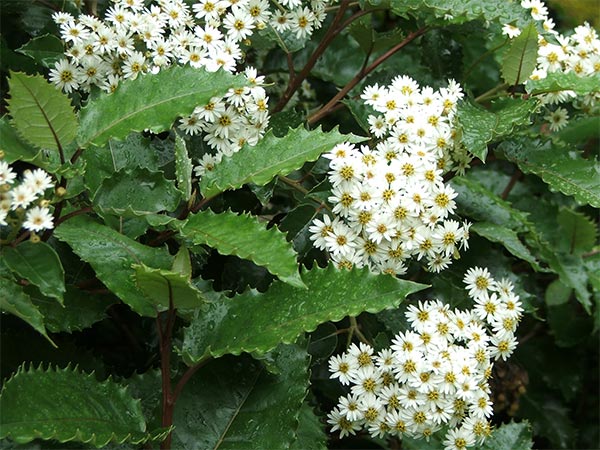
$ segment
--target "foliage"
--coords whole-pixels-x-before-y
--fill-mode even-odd
[[[462,280],[477,267],[485,268],[518,295],[524,311],[515,335],[519,343],[509,359],[499,358],[490,369],[490,436],[471,447],[493,450],[544,448],[597,448],[600,442],[598,407],[598,333],[600,329],[600,162],[599,58],[596,31],[586,24],[558,36],[546,18],[553,18],[557,29],[574,20],[567,8],[554,2],[547,16],[543,3],[487,0],[389,0],[273,2],[242,2],[212,11],[191,8],[197,1],[6,1],[2,1],[0,156],[0,334],[1,349],[0,436],[2,448],[210,448],[214,449],[451,448],[447,426],[426,440],[384,434],[385,429],[345,430],[335,419],[335,403],[345,392],[329,370],[337,359],[367,343],[376,353],[394,346],[395,335],[412,330],[415,309],[437,298],[452,311],[474,307]],[[400,224],[393,231],[370,223],[388,212],[389,187],[415,210],[394,209]],[[413,169],[428,166],[427,181],[444,190],[437,213],[426,182],[411,177]],[[116,2],[129,11],[122,26],[104,18],[114,12]],[[380,252],[404,262],[396,266],[374,265]],[[421,109],[423,117],[408,117],[398,99]],[[357,173],[366,180],[386,180],[349,189]],[[348,208],[360,201],[374,216],[358,218],[362,206]],[[371,168],[372,154],[390,148]],[[431,253],[431,245],[446,241],[445,250]],[[419,145],[405,144],[411,133],[420,137]],[[440,113],[427,115],[431,102],[440,106]],[[103,31],[114,45],[101,46]],[[393,102],[386,95],[387,86],[395,87]]]

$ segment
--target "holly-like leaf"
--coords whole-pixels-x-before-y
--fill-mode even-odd
[[[533,100],[525,101],[520,99],[510,100],[497,104],[494,111],[487,110],[469,102],[464,102],[459,105],[457,115],[461,130],[461,141],[469,151],[481,160],[485,162],[488,150],[488,144],[512,133],[517,128],[531,124],[530,117],[537,107],[537,102]]]
[[[318,416],[314,413],[312,408],[309,404],[304,402],[300,411],[298,427],[296,431],[296,439],[290,448],[293,450],[303,450],[307,449],[318,450],[327,450],[327,436]]]
[[[90,444],[98,448],[105,446],[110,443],[142,443],[157,437],[147,431],[139,400],[133,399],[125,387],[121,386],[110,380],[98,382],[93,374],[88,375],[68,367],[64,369],[27,369],[23,366],[4,384],[0,397],[0,409],[3,413],[0,417],[0,439],[9,438],[18,443],[27,443],[35,439],[56,440],[62,443],[72,441]]]
[[[14,315],[25,321],[46,338],[50,343],[54,344],[48,336],[44,324],[44,318],[36,306],[32,302],[29,296],[24,292],[22,287],[18,285],[12,280],[2,276],[0,279],[0,310]]]
[[[226,354],[239,354],[243,352],[254,352],[262,355],[281,343],[291,343],[304,331],[314,331],[319,324],[330,320],[337,321],[346,316],[355,316],[364,311],[375,313],[384,309],[398,306],[408,294],[425,289],[426,285],[397,279],[388,275],[374,275],[368,269],[338,270],[331,265],[325,269],[315,268],[303,274],[303,280],[308,289],[296,288],[276,280],[265,294],[254,291],[248,291],[233,298],[223,298],[210,304],[206,312],[198,313],[185,331],[181,352],[187,364],[193,364],[210,355],[216,357]]]
[[[549,141],[532,140],[527,138],[513,138],[502,143],[499,147],[504,153],[508,159],[516,163],[524,173],[533,173],[541,178],[549,185],[551,190],[558,190],[564,194],[574,196],[577,201],[598,208],[600,207],[600,165],[596,159],[584,159],[577,152],[571,151],[568,147],[557,144],[553,144]]]
[[[77,120],[69,98],[47,82],[43,76],[39,75],[32,76],[17,72],[10,71],[9,92],[11,97],[7,102],[13,125],[24,140],[37,147],[45,149],[57,150],[65,147],[74,140],[77,130]]]
[[[63,295],[65,291],[64,272],[60,259],[54,249],[44,242],[40,242],[35,244],[30,241],[25,241],[14,247],[8,247],[3,250],[3,256],[8,267],[14,272],[39,288],[40,292],[46,296],[55,298],[59,303],[63,304]]]
[[[324,132],[319,129],[309,131],[301,127],[289,131],[284,137],[278,138],[271,131],[253,147],[245,145],[240,152],[234,154],[230,157],[226,158],[211,171],[206,173],[200,181],[200,187],[204,197],[211,197],[225,190],[239,188],[245,184],[250,182],[260,186],[265,185],[277,175],[286,175],[302,167],[305,162],[314,161],[324,152],[329,150],[335,145],[344,141],[357,143],[366,140],[367,138],[351,135],[342,135],[336,130]]]
[[[532,267],[536,270],[540,269],[539,263],[526,246],[520,240],[516,232],[511,229],[502,226],[487,222],[481,222],[472,224],[471,231],[489,240],[490,241],[502,244],[510,253],[519,258],[530,263]]]
[[[285,235],[275,228],[267,229],[265,224],[258,221],[255,217],[245,214],[238,215],[229,211],[217,215],[210,210],[206,210],[190,216],[184,223],[175,225],[179,230],[180,234],[191,239],[196,244],[204,244],[214,248],[223,255],[235,255],[252,261],[256,264],[264,267],[283,281],[297,287],[304,287],[298,271],[298,265],[296,261],[296,256],[291,244],[286,241]]]
[[[168,310],[171,300],[175,308],[180,309],[193,309],[202,306],[205,302],[202,292],[191,284],[188,276],[168,270],[162,269],[154,269],[142,264],[134,264],[133,268],[135,272],[134,278],[137,285],[141,291],[155,306],[158,311]]]
[[[134,270],[132,264],[145,264],[153,268],[170,269],[172,258],[165,249],[158,249],[145,246],[129,238],[106,226],[100,224],[89,218],[79,216],[64,222],[55,229],[54,236],[69,244],[76,254],[83,260],[89,263],[95,271],[98,278],[124,302],[140,315],[154,317],[158,314],[155,307],[139,289],[133,279]]]
[[[583,214],[574,211],[566,208],[561,208],[557,218],[559,224],[564,237],[561,241],[564,245],[565,252],[571,254],[579,254],[583,252],[590,251],[596,242],[598,231],[594,222]]]
[[[215,72],[209,72],[203,69],[196,69],[189,66],[174,66],[162,70],[157,74],[144,74],[134,80],[122,82],[113,94],[101,94],[95,99],[89,102],[80,112],[80,126],[77,140],[82,149],[91,145],[104,146],[110,138],[123,139],[132,131],[141,131],[147,129],[156,133],[168,130],[177,117],[190,114],[196,106],[207,103],[212,97],[224,95],[229,89],[244,86],[244,77],[232,75],[222,70]]]
[[[52,68],[56,62],[64,57],[64,46],[61,40],[54,35],[48,34],[34,38],[15,51],[21,53],[31,58],[42,65],[47,68]]]
[[[558,92],[564,90],[570,90],[581,96],[600,91],[600,75],[596,74],[585,76],[579,76],[574,72],[556,72],[547,74],[547,77],[539,80],[529,80],[526,87],[529,93],[536,94],[550,92]]]
[[[74,286],[67,286],[63,307],[55,301],[47,297],[34,293],[29,288],[30,297],[33,303],[43,315],[46,328],[52,332],[66,332],[70,333],[88,328],[97,322],[102,320],[107,317],[105,310],[119,300],[113,295],[92,294],[81,290]]]
[[[306,351],[295,345],[280,346],[269,355],[275,372],[271,373],[258,363],[249,358],[225,358],[212,362],[203,368],[187,383],[177,403],[174,415],[173,447],[184,449],[222,450],[289,449],[294,440],[299,416],[309,383],[308,358]]]
[[[531,450],[533,447],[531,425],[527,422],[522,422],[518,423],[512,422],[507,424],[503,424],[494,430],[490,437],[486,438],[484,445],[482,446],[482,450]]]
[[[4,153],[4,160],[10,163],[18,160],[25,161],[33,161],[40,152],[40,150],[23,141],[19,136],[15,128],[11,126],[6,116],[5,116],[0,119],[0,148]]]
[[[510,85],[517,85],[526,81],[536,67],[538,48],[538,34],[534,23],[532,21],[528,26],[521,30],[521,34],[513,39],[507,51],[504,56],[501,69],[503,80]]]
[[[167,180],[161,172],[151,172],[146,169],[139,168],[131,170],[124,169],[103,180],[93,199],[94,204],[103,212],[108,212],[127,217],[135,217],[165,211],[175,211],[181,199],[181,194],[171,180]]]
[[[192,161],[188,155],[185,140],[178,134],[175,135],[175,159],[177,182],[178,189],[182,192],[184,200],[189,200],[192,194]]]

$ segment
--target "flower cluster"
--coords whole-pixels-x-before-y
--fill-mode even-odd
[[[330,159],[329,179],[333,187],[329,201],[333,203],[334,220],[326,216],[322,220],[316,219],[310,228],[311,238],[317,248],[326,249],[339,267],[368,266],[375,272],[401,274],[405,272],[404,261],[411,257],[427,260],[429,270],[437,272],[446,268],[459,247],[467,247],[469,224],[447,219],[455,210],[456,192],[443,181],[442,175],[453,167],[453,161],[459,161],[458,168],[468,167],[469,157],[455,146],[453,123],[458,100],[464,96],[459,86],[451,80],[448,87],[435,91],[429,87],[421,87],[408,76],[397,76],[388,87],[372,86],[366,88],[362,97],[378,114],[369,116],[372,133],[381,140],[373,149],[363,145],[359,148],[349,143],[337,145],[323,157]]]
[[[5,161],[0,161],[0,226],[17,225],[16,229],[22,227],[35,233],[47,229],[53,228],[53,218],[48,207],[49,201],[44,198],[45,191],[55,186],[51,177],[43,169],[28,170],[24,172],[19,184],[15,183],[17,175]]]
[[[476,444],[480,445],[491,432],[490,418],[493,412],[488,381],[492,373],[493,359],[506,359],[517,345],[514,333],[522,313],[521,303],[508,280],[495,281],[486,269],[476,268],[469,270],[465,277],[469,297],[474,301],[474,308],[466,311],[454,310],[437,300],[423,302],[408,307],[406,314],[411,329],[396,335],[390,347],[375,353],[372,347],[366,344],[352,345],[347,352],[331,358],[329,365],[332,378],[337,378],[341,384],[350,386],[350,394],[340,397],[339,403],[327,417],[333,431],[339,431],[342,437],[364,428],[374,437],[392,436],[418,438],[427,438],[438,431],[445,430],[445,450],[461,450]]]
[[[585,77],[600,73],[600,40],[596,31],[587,23],[576,27],[570,36],[566,36],[559,33],[554,29],[554,22],[548,16],[548,10],[543,1],[539,0],[521,0],[521,6],[530,11],[531,17],[536,21],[540,22],[543,32],[539,37],[539,47],[536,68],[530,78],[534,80],[545,79],[549,73],[573,73],[580,77]],[[550,131],[558,131],[568,123],[569,117],[567,109],[551,106],[571,101],[574,108],[588,114],[597,114],[600,110],[600,88],[595,92],[578,97],[574,91],[566,90],[544,94],[540,96],[541,101],[545,104],[548,112],[544,118],[549,122]],[[520,34],[520,29],[511,25],[505,25],[504,32],[511,38]]]
[[[65,59],[60,60],[50,72],[50,81],[68,93],[77,90],[89,92],[94,85],[108,92],[114,91],[123,79],[133,79],[145,72],[158,73],[162,68],[177,64],[187,65],[213,72],[221,68],[233,73],[243,57],[243,47],[254,32],[269,27],[274,33],[292,33],[299,38],[307,36],[320,27],[325,16],[326,0],[312,0],[306,4],[301,0],[287,0],[275,3],[277,10],[272,12],[268,0],[201,0],[190,7],[182,0],[159,0],[149,6],[142,0],[113,0],[113,4],[107,11],[103,21],[88,15],[81,15],[77,18],[61,11],[53,16],[60,29],[61,37],[67,47]],[[239,150],[245,142],[253,146],[263,135],[269,120],[267,105],[268,99],[262,85],[264,78],[258,76],[254,68],[248,68],[243,72],[251,86],[231,91],[222,98],[213,98],[205,105],[199,105],[191,115],[181,119],[180,126],[187,134],[203,133],[205,141],[217,152],[212,158],[216,161]],[[207,167],[203,162],[196,171],[200,173]]]

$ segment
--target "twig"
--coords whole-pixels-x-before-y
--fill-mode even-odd
[[[518,169],[516,169],[502,193],[501,195],[501,199],[506,200],[513,188],[523,175],[523,173]]]
[[[510,86],[506,83],[502,83],[487,91],[474,99],[475,103],[480,103],[484,101],[489,99],[498,92]]]

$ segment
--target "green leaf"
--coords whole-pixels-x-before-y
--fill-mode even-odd
[[[255,217],[245,214],[237,215],[230,211],[219,214],[206,210],[190,216],[182,225],[178,225],[180,234],[191,239],[196,244],[205,244],[214,248],[223,255],[235,255],[252,261],[256,264],[264,267],[283,281],[297,287],[304,287],[298,271],[298,265],[296,261],[296,256],[291,244],[286,241],[285,235],[276,228],[266,229],[265,224],[258,221]]]
[[[313,410],[309,404],[305,402],[302,406],[300,411],[298,428],[296,431],[296,439],[290,448],[292,450],[304,450],[308,449],[315,450],[327,450],[327,437],[319,418],[313,411]]]
[[[291,343],[304,331],[314,331],[319,324],[330,320],[337,321],[346,316],[355,316],[364,311],[375,313],[384,309],[398,306],[408,294],[422,290],[428,286],[384,275],[374,275],[367,269],[340,271],[331,265],[325,269],[315,268],[303,274],[303,279],[308,289],[298,289],[275,280],[267,292],[248,291],[231,299],[223,298],[210,304],[207,312],[198,313],[185,332],[181,351],[186,363],[193,364],[210,355],[216,357],[226,354],[239,354],[243,352],[255,352],[261,354],[273,349],[280,342]]]
[[[294,440],[299,416],[309,383],[308,358],[305,350],[293,345],[279,347],[270,355],[277,374],[269,373],[265,368],[249,358],[225,358],[215,361],[204,367],[187,383],[177,403],[174,416],[173,448],[189,449],[220,450],[288,449]]]
[[[179,134],[175,134],[175,158],[177,182],[177,187],[183,194],[183,200],[189,200],[192,194],[192,160],[189,158],[185,141]]]
[[[587,116],[575,119],[568,122],[566,127],[557,134],[557,138],[565,142],[578,144],[587,140],[587,139],[600,138],[600,116]]]
[[[56,301],[40,295],[30,292],[30,296],[33,303],[43,315],[46,327],[50,332],[66,332],[70,333],[88,328],[107,317],[105,312],[108,307],[118,301],[116,297],[109,295],[95,295],[79,289],[74,286],[68,286],[64,298],[64,306],[59,305]]]
[[[260,186],[266,184],[277,175],[286,175],[300,168],[306,161],[315,161],[324,152],[329,150],[335,145],[344,141],[351,142],[361,142],[368,138],[351,135],[342,135],[336,129],[326,133],[319,129],[308,131],[302,127],[298,127],[281,138],[275,137],[271,131],[253,147],[245,145],[241,151],[224,160],[219,164],[215,166],[214,170],[205,174],[200,181],[200,187],[204,197],[211,197],[225,190],[239,188],[243,185],[250,182]]]
[[[553,271],[558,274],[562,283],[566,286],[574,289],[577,300],[580,302],[588,314],[591,313],[591,308],[592,304],[590,299],[591,295],[587,287],[589,280],[581,256],[568,255],[564,254],[558,254],[551,248],[542,248],[542,255]]]
[[[525,82],[529,77],[535,68],[537,63],[538,43],[538,34],[534,23],[532,21],[528,26],[521,30],[521,34],[513,39],[508,49],[503,58],[501,70],[502,76],[505,82],[510,85],[517,85]]]
[[[150,268],[145,265],[134,264],[133,268],[135,272],[134,278],[137,285],[141,291],[152,303],[156,307],[157,311],[169,310],[170,300],[176,309],[192,309],[200,307],[206,302],[202,293],[190,283],[189,277],[180,273],[162,269],[156,269]]]
[[[511,423],[502,425],[494,430],[491,436],[487,438],[480,450],[531,450],[533,447],[531,427],[528,422],[522,422],[518,423],[512,422]]]
[[[63,304],[63,295],[65,291],[64,272],[60,259],[54,249],[44,242],[40,242],[35,244],[30,241],[25,241],[14,247],[8,247],[3,250],[3,256],[8,267],[15,273],[37,286],[42,294],[56,299],[59,303]]]
[[[77,130],[77,120],[69,98],[47,82],[43,76],[39,75],[30,76],[22,73],[10,71],[9,88],[9,93],[11,97],[7,102],[13,125],[24,140],[37,147],[59,151],[59,148],[64,148],[74,140]]]
[[[548,74],[546,78],[538,80],[529,80],[526,86],[527,91],[532,94],[536,94],[550,92],[558,92],[564,90],[571,90],[580,96],[600,91],[600,75],[598,74],[582,77],[573,72],[563,73],[565,72],[556,72]]]
[[[464,102],[459,105],[457,115],[461,130],[461,141],[468,150],[484,162],[487,156],[487,145],[492,142],[502,137],[512,134],[515,128],[526,126],[531,123],[530,116],[538,106],[535,100],[525,101],[518,99],[512,99],[495,104],[497,110],[489,111],[469,102]]]
[[[568,302],[573,290],[572,288],[567,286],[558,279],[557,279],[548,285],[545,294],[545,301],[548,306],[556,306],[564,304]]]
[[[575,441],[575,429],[568,414],[569,410],[567,408],[545,393],[541,394],[536,393],[532,394],[527,393],[521,398],[520,403],[519,416],[526,417],[532,422],[534,434],[547,437],[550,441],[550,448],[561,449],[572,449]]]
[[[55,229],[54,236],[69,244],[76,254],[83,260],[89,263],[95,271],[98,278],[124,302],[140,315],[155,317],[157,312],[154,306],[138,288],[132,277],[135,272],[132,268],[132,264],[145,264],[151,267],[169,269],[172,263],[172,258],[165,249],[158,249],[145,246],[120,234],[116,231],[98,223],[89,218],[78,216],[64,222]]]
[[[141,131],[147,129],[156,133],[168,130],[177,117],[190,114],[196,106],[204,104],[214,97],[223,95],[231,88],[244,86],[243,77],[231,75],[222,70],[215,72],[208,72],[203,69],[196,69],[189,66],[173,66],[154,74],[144,74],[134,80],[122,82],[113,94],[102,94],[96,99],[91,101],[80,112],[80,126],[77,140],[82,149],[91,145],[104,146],[110,138],[123,139],[132,131]]]
[[[5,115],[0,120],[0,150],[4,152],[4,159],[9,163],[19,160],[24,161],[33,161],[40,152],[40,151],[22,140],[18,135],[16,129],[11,126]]]
[[[4,277],[0,277],[0,310],[15,315],[30,325],[51,343],[54,344],[48,336],[44,324],[44,318],[36,306],[32,302],[29,296],[24,293],[23,288],[15,283],[14,281]]]
[[[552,143],[548,141],[533,140],[522,137],[505,141],[499,147],[504,153],[508,159],[516,163],[524,173],[533,173],[541,178],[550,186],[551,190],[559,191],[564,194],[574,196],[578,202],[600,208],[600,186],[598,182],[600,178],[600,165],[596,159],[584,159],[576,152],[570,151],[568,147]]]
[[[582,214],[566,208],[561,208],[558,215],[557,220],[560,226],[563,238],[561,242],[564,246],[564,250],[570,254],[580,254],[584,252],[590,251],[596,242],[597,233],[598,233],[595,222]]]
[[[53,68],[55,63],[64,57],[64,52],[65,50],[62,42],[57,36],[46,34],[34,38],[15,51],[21,53],[33,59],[42,65],[47,68]]]
[[[56,440],[62,443],[71,441],[89,443],[98,448],[102,447],[110,443],[121,443],[125,442],[142,443],[152,439],[152,435],[147,432],[139,401],[133,399],[125,388],[110,380],[101,383],[96,380],[93,374],[88,375],[68,367],[64,369],[27,369],[23,366],[4,384],[0,397],[1,419],[0,438],[9,438],[18,443],[27,443],[35,439]]]
[[[146,169],[138,168],[133,170],[124,169],[103,180],[93,199],[94,204],[103,212],[108,212],[127,217],[133,217],[165,211],[175,211],[181,199],[181,194],[171,180],[167,180],[161,172],[151,172]]]
[[[506,227],[487,222],[480,222],[472,225],[471,230],[477,234],[487,239],[492,242],[500,243],[512,254],[518,258],[528,262],[536,270],[540,269],[539,263],[526,246],[520,240],[516,232]]]

